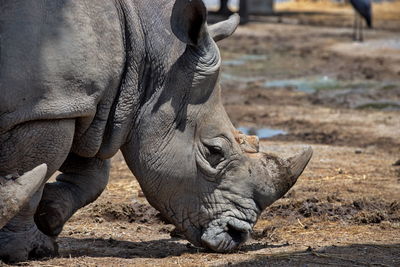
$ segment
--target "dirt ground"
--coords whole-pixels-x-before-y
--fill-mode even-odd
[[[225,106],[236,127],[281,129],[288,133],[262,140],[262,149],[279,154],[289,154],[307,144],[312,146],[315,153],[309,165],[292,190],[264,212],[256,225],[251,239],[238,251],[228,254],[218,254],[194,247],[173,231],[174,227],[164,223],[157,213],[146,201],[136,181],[119,154],[114,158],[110,182],[106,190],[97,201],[82,209],[69,221],[58,239],[61,254],[58,258],[27,262],[20,265],[39,266],[176,266],[321,266],[325,265],[344,266],[400,266],[400,27],[395,32],[393,24],[400,26],[400,16],[389,26],[367,31],[364,44],[351,41],[351,28],[334,25],[328,27],[279,23],[254,22],[239,28],[235,35],[219,44],[224,62],[222,69],[222,87]],[[345,11],[342,15],[350,22],[352,13]],[[295,15],[291,14],[290,18],[302,19],[304,14]]]

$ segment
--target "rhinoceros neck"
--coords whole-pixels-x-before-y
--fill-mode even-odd
[[[98,154],[102,157],[109,157],[115,154],[117,151],[125,142],[130,141],[132,135],[136,130],[144,109],[153,103],[155,98],[160,95],[165,86],[167,74],[170,70],[172,65],[184,50],[184,44],[177,45],[178,41],[171,31],[169,24],[169,17],[166,13],[172,9],[173,0],[159,1],[158,5],[164,6],[156,9],[149,1],[140,1],[120,0],[120,14],[122,23],[126,57],[125,67],[118,94],[114,101],[113,106],[108,119],[108,123],[103,138],[103,142]],[[163,15],[159,14],[159,10],[163,10]]]
[[[145,171],[142,163],[157,156],[157,151],[165,146],[169,141],[172,136],[171,132],[175,129],[174,124],[178,122],[176,119],[181,112],[179,111],[181,103],[185,103],[185,87],[180,85],[178,81],[172,79],[178,75],[171,75],[177,72],[177,62],[185,51],[186,45],[177,39],[171,30],[170,21],[170,15],[174,1],[166,0],[161,0],[157,2],[157,8],[154,8],[154,2],[148,1],[137,1],[139,17],[140,27],[143,31],[144,50],[144,55],[138,65],[139,69],[139,78],[138,89],[141,95],[139,109],[135,115],[134,123],[128,135],[127,140],[122,150],[125,158],[130,168],[138,179],[145,177],[149,178],[149,173]]]
[[[111,88],[106,89],[97,103],[96,112],[92,118],[82,118],[83,123],[77,123],[76,132],[72,149],[73,152],[84,157],[91,157],[108,158],[112,157],[125,142],[131,130],[140,108],[144,94],[141,84],[142,80],[143,66],[145,66],[145,46],[144,35],[142,29],[136,6],[130,1],[122,0],[117,2],[116,8],[118,14],[121,34],[120,37],[124,52],[124,61],[119,71],[120,75],[118,84]]]
[[[145,39],[138,12],[138,7],[131,1],[121,0],[118,8],[121,22],[122,34],[125,51],[125,63],[120,83],[117,94],[113,100],[102,139],[102,143],[97,155],[102,158],[108,158],[114,155],[125,142],[132,128],[142,105],[145,95],[145,89],[143,85],[143,75],[146,71],[146,62]]]

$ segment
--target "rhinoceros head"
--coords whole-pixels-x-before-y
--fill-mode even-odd
[[[221,60],[218,48],[215,42],[233,33],[239,22],[238,16],[234,16],[226,21],[210,26],[206,25],[206,8],[201,0],[177,0],[172,10],[170,29],[184,48],[178,55],[166,75],[162,88],[148,98],[131,133],[132,137],[122,150],[128,164],[136,176],[149,202],[182,231],[189,240],[196,245],[203,246],[219,252],[231,251],[245,242],[260,213],[269,205],[281,197],[292,187],[310,159],[313,151],[309,148],[297,155],[287,159],[283,159],[259,151],[258,137],[244,135],[235,129],[228,117],[221,102],[221,92],[218,81]]]

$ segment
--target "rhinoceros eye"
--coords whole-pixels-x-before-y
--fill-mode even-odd
[[[224,154],[221,147],[217,146],[212,146],[206,145],[205,147],[207,148],[208,152],[206,155],[206,159],[213,168],[215,168],[220,162],[224,160]]]

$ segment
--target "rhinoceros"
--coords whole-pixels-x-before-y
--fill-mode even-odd
[[[160,0],[156,2],[145,0],[23,0],[0,0],[0,257],[4,261],[19,261],[58,254],[56,239],[66,222],[78,209],[96,200],[105,188],[108,181],[111,157],[121,150],[129,167],[139,183],[148,201],[192,243],[219,252],[228,252],[236,249],[246,241],[261,212],[291,188],[311,158],[312,151],[309,147],[290,158],[282,158],[260,151],[257,137],[245,135],[235,129],[221,104],[221,90],[218,83],[221,58],[216,42],[232,34],[240,21],[236,14],[225,21],[208,26],[206,22],[207,12],[202,0]],[[46,182],[55,171],[60,171],[55,183]]]

